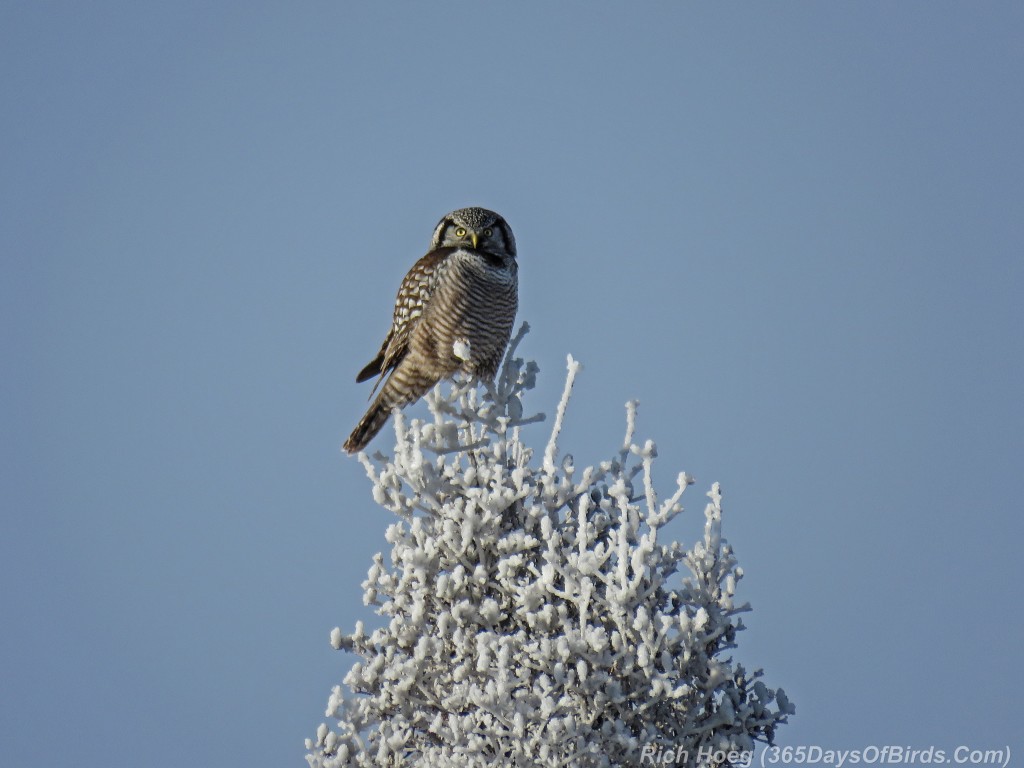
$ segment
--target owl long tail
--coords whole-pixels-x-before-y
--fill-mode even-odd
[[[415,371],[406,370],[400,365],[392,373],[385,382],[380,392],[343,445],[343,450],[350,454],[359,453],[378,434],[385,424],[393,409],[402,407],[417,400],[436,383],[435,379],[424,376]]]

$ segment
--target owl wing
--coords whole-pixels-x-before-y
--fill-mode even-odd
[[[365,366],[356,377],[357,384],[379,375],[381,377],[374,386],[374,391],[388,373],[398,365],[407,353],[409,336],[419,320],[435,288],[441,265],[455,248],[446,247],[433,250],[419,259],[404,277],[396,299],[392,325],[376,357]]]
[[[385,356],[388,346],[393,335],[393,328],[389,332],[383,343],[381,348],[376,357],[367,364],[357,375],[356,382],[360,383],[379,375],[385,371],[384,364]]]

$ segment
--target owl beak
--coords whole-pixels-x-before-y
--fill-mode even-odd
[[[476,249],[478,246],[478,239],[479,237],[477,233],[472,233],[470,236],[473,248]]]

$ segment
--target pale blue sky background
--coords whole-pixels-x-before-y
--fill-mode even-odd
[[[475,203],[503,212],[520,241],[521,317],[534,327],[522,350],[542,366],[532,408],[553,412],[569,352],[585,363],[561,445],[583,463],[611,456],[622,438],[624,401],[641,400],[639,435],[658,441],[661,491],[684,469],[697,477],[677,533],[689,543],[700,533],[705,490],[717,479],[725,486],[725,530],[747,572],[739,597],[753,602],[738,656],[787,689],[798,709],[778,742],[849,749],[873,745],[1013,747],[1020,756],[1022,476],[1024,435],[1024,5],[1017,3],[234,3],[37,3],[0,5],[0,202],[3,492],[0,744],[5,766],[68,763],[83,766],[296,765],[350,659],[328,648],[329,629],[371,618],[358,587],[391,519],[372,504],[361,468],[337,449],[365,406],[368,387],[352,381],[386,332],[394,290],[446,210]]]

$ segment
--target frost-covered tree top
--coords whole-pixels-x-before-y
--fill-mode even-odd
[[[307,743],[309,766],[566,766],[713,765],[743,761],[756,741],[769,741],[793,709],[781,689],[772,689],[727,656],[742,625],[734,595],[742,571],[721,533],[721,490],[715,483],[708,494],[702,535],[689,547],[665,539],[663,527],[682,511],[681,498],[693,479],[681,472],[669,498],[659,499],[653,480],[654,443],[634,440],[636,403],[627,404],[625,440],[611,459],[579,471],[558,448],[559,433],[579,365],[570,356],[566,386],[540,460],[520,439],[520,426],[543,420],[543,415],[524,417],[522,394],[534,386],[538,366],[514,356],[526,324],[511,344],[498,380],[485,391],[467,383],[436,387],[426,398],[433,420],[395,418],[396,445],[392,457],[359,455],[373,486],[373,500],[398,518],[386,529],[391,557],[376,554],[364,585],[364,598],[386,621],[370,632],[359,621],[350,635],[333,629],[331,643],[359,657],[329,699],[326,722]]]

